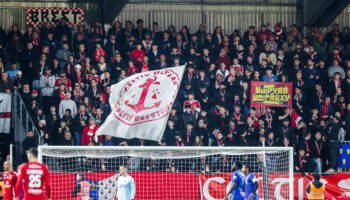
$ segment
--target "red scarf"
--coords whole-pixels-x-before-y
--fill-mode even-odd
[[[321,116],[323,119],[323,116],[327,115],[328,111],[328,109],[329,105],[326,105],[324,102],[322,106]]]
[[[190,138],[191,132],[189,131],[187,131],[187,143],[190,143]]]
[[[235,127],[232,128],[231,126],[229,132],[230,130],[230,134],[232,134],[232,137],[228,140],[231,142],[233,142],[234,138],[233,140],[233,137],[235,129]]]
[[[235,111],[234,116],[237,121],[238,122],[239,122],[241,118],[241,114],[238,115],[238,117]]]
[[[222,93],[222,90],[220,90],[220,94],[222,97],[221,98],[221,102],[224,103],[225,101],[225,95],[226,91],[224,89]]]
[[[63,100],[64,100],[65,97],[64,90],[60,90],[60,99]]]
[[[248,146],[248,144],[245,138],[243,137],[241,137],[246,146]]]
[[[268,128],[271,129],[272,129],[272,116],[269,116],[269,118],[266,114],[266,120],[268,124]]]
[[[177,41],[177,45],[179,53],[182,54],[182,41]]]
[[[304,141],[306,146],[306,152],[309,153],[310,153],[309,144],[307,141]]]
[[[81,78],[81,72],[77,73],[79,72],[75,73],[77,74],[77,80],[80,84],[81,82],[82,79]]]
[[[218,146],[221,146],[223,142],[223,139],[221,139],[220,143],[218,139],[217,142]]]
[[[271,52],[274,53],[274,49],[276,48],[274,48],[275,44],[275,41],[271,42],[272,41],[269,42],[270,46]]]
[[[319,147],[317,142],[315,139],[315,145],[317,149],[318,155],[319,156],[321,156],[322,145],[322,141],[320,147]]]
[[[184,146],[184,142],[182,141],[180,145],[178,142],[178,140],[176,140],[177,147],[178,146]]]

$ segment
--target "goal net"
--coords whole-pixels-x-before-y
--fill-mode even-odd
[[[134,180],[136,187],[135,199],[144,200],[170,200],[174,199],[193,200],[205,199],[210,200],[224,199],[226,192],[230,189],[234,163],[238,161],[245,165],[249,165],[252,173],[256,176],[259,183],[258,195],[260,199],[275,199],[282,200],[293,199],[293,148],[265,147],[228,147],[222,148],[214,147],[94,147],[44,146],[39,146],[39,161],[47,165],[51,174],[52,200],[58,200],[75,199],[72,195],[73,188],[77,181],[76,177],[78,173],[84,173],[86,179],[90,184],[90,200],[114,200],[116,195],[119,172],[119,165],[128,165],[128,173]]]

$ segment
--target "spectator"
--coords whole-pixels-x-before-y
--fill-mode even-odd
[[[64,18],[61,18],[59,23],[56,27],[54,31],[55,31],[55,32],[54,36],[55,35],[57,40],[59,41],[61,40],[63,36],[67,36],[67,37],[70,41],[71,37],[71,30],[67,24],[67,19],[63,17]]]
[[[65,95],[65,99],[60,102],[59,107],[59,114],[60,118],[62,118],[65,111],[69,109],[70,110],[72,111],[72,117],[75,117],[76,113],[77,115],[77,110],[76,103],[72,100],[71,99],[71,94],[70,92],[66,92]]]
[[[294,171],[298,173],[302,173],[306,175],[308,175],[310,172],[310,166],[311,162],[310,159],[306,156],[305,155],[305,149],[300,148],[298,151],[298,155],[295,158],[294,163],[295,167]]]
[[[329,147],[329,155],[330,161],[329,159],[330,169],[325,173],[333,173],[336,171],[337,167],[337,154],[339,143],[339,142],[344,141],[344,135],[345,137],[344,130],[340,124],[339,123],[339,118],[335,117],[334,117],[330,124],[328,133]]]
[[[345,77],[345,72],[343,68],[339,65],[339,60],[335,59],[333,60],[333,64],[332,66],[328,68],[328,76],[330,80],[330,81],[334,79],[335,73],[340,73],[342,81]]]
[[[224,137],[223,133],[220,131],[219,130],[216,134],[216,140],[212,143],[212,147],[213,146],[223,147],[228,146],[226,139]]]
[[[95,118],[91,117],[90,117],[89,121],[89,125],[85,127],[82,134],[81,145],[84,146],[90,145],[93,144],[99,144],[101,141],[102,143],[102,137],[101,135],[99,136],[96,135],[96,131],[97,131],[99,127],[95,125]]]
[[[130,58],[136,66],[141,65],[142,63],[143,58],[146,54],[142,49],[142,45],[141,43],[137,43],[136,48],[136,49],[131,52],[130,57]]]
[[[223,47],[220,51],[219,55],[216,60],[215,62],[217,66],[220,66],[222,62],[223,64],[224,62],[225,66],[230,66],[231,64],[231,62],[229,56],[228,57],[227,52]]]
[[[324,164],[328,163],[328,153],[326,143],[322,140],[322,136],[320,132],[316,132],[315,136],[315,140],[311,143],[310,147],[311,151],[311,156],[312,160],[316,166],[316,170],[315,172],[316,174],[320,174],[324,171],[322,170],[324,165]]]
[[[1,73],[0,88],[0,92],[11,93],[13,86],[13,80],[8,78],[8,74],[7,72],[3,72]]]
[[[266,75],[263,76],[262,80],[265,82],[275,82],[279,79],[278,78],[276,75],[272,74],[272,70],[273,72],[272,68],[267,68],[266,71]]]
[[[77,115],[75,116],[73,124],[74,124],[75,130],[75,144],[78,146],[80,146],[81,139],[84,128],[86,127],[89,121],[90,116],[89,115],[86,111],[86,109],[85,105],[81,104],[83,105],[79,105],[79,109]]]
[[[17,68],[17,64],[16,63],[12,63],[11,66],[11,67],[8,71],[7,69],[8,77],[8,78],[13,80],[14,79],[16,78],[18,70]]]
[[[138,42],[142,42],[145,38],[145,35],[147,31],[148,30],[143,27],[144,23],[142,19],[138,19],[136,23],[137,23],[137,28],[133,29],[131,32],[132,35],[134,35]]]
[[[105,138],[102,142],[102,146],[116,146],[116,145],[113,139],[112,140],[112,136],[105,136]]]
[[[74,146],[74,139],[73,141],[72,136],[70,132],[65,132],[64,134],[64,138],[61,142],[60,141],[58,145],[65,146]]]
[[[241,39],[238,29],[224,35],[221,27],[217,26],[212,33],[207,33],[204,26],[200,26],[198,31],[192,35],[185,24],[178,33],[173,25],[165,33],[161,32],[157,21],[153,23],[149,35],[142,20],[137,20],[137,27],[133,28],[132,22],[127,21],[123,30],[120,22],[115,22],[107,35],[107,42],[104,47],[104,25],[97,19],[88,32],[80,25],[73,37],[65,17],[53,30],[50,22],[44,23],[39,32],[28,26],[24,37],[16,24],[12,26],[6,38],[0,33],[0,71],[2,75],[0,82],[0,91],[9,93],[14,89],[18,89],[23,100],[39,129],[40,133],[51,136],[48,140],[44,137],[44,141],[50,144],[60,142],[68,144],[62,132],[58,142],[56,135],[60,126],[60,120],[64,120],[75,143],[79,146],[84,128],[89,127],[88,120],[93,114],[96,119],[95,126],[100,126],[111,111],[108,101],[112,85],[131,75],[148,70],[162,69],[188,62],[178,95],[168,120],[175,122],[167,128],[161,145],[185,146],[187,136],[187,123],[193,124],[192,132],[201,139],[203,144],[212,146],[217,139],[217,131],[221,132],[228,145],[236,146],[240,145],[249,146],[271,143],[271,145],[300,147],[306,150],[305,135],[309,146],[311,159],[317,158],[317,148],[314,143],[321,137],[323,149],[333,154],[329,161],[332,170],[336,171],[335,152],[341,138],[328,139],[348,129],[347,104],[349,106],[350,62],[346,60],[349,53],[349,45],[336,23],[326,37],[315,26],[308,35],[303,35],[294,24],[288,32],[282,30],[280,22],[275,25],[273,32],[269,31],[267,26],[262,25],[257,34],[254,26],[250,26]],[[268,108],[256,111],[250,107],[250,99],[251,81],[293,82],[293,104],[291,109]],[[109,140],[105,139],[109,146],[113,143],[120,145],[150,145],[149,141],[135,140]],[[204,164],[200,166],[185,166],[194,171],[208,172],[217,170],[212,165],[209,170],[210,158],[200,158]],[[310,162],[310,170],[316,165],[317,171],[326,170],[327,160],[322,153],[321,162]],[[291,128],[292,109],[303,119],[298,126]],[[142,166],[142,161],[134,161],[136,169],[155,170],[157,165]],[[102,165],[92,159],[88,163],[89,169],[102,170]],[[181,170],[181,166],[174,162],[169,164],[169,171]],[[81,126],[79,114],[84,115],[85,123]],[[66,98],[66,92],[72,92],[72,100]],[[273,168],[273,158],[268,167]],[[193,108],[186,108],[186,104],[191,104]],[[200,146],[200,142],[196,139],[195,145]],[[338,119],[338,125],[332,123]],[[96,141],[89,145],[98,145]],[[221,162],[225,159],[217,157]],[[198,101],[199,106],[193,106]],[[273,138],[268,137],[273,133]]]
[[[22,160],[26,161],[27,159],[27,151],[32,148],[36,148],[38,146],[38,142],[36,138],[34,136],[34,132],[31,130],[30,129],[27,133],[27,134],[26,138],[22,141],[22,150],[23,148]]]
[[[183,123],[184,125],[188,124],[192,124],[192,127],[196,122],[196,118],[193,112],[192,113],[192,109],[191,105],[187,105],[186,104],[185,109],[183,116]]]
[[[72,54],[69,50],[69,48],[68,43],[64,42],[61,49],[57,51],[56,56],[58,60],[58,61],[63,62],[65,61],[66,62],[68,61],[68,57],[72,55]]]
[[[44,72],[42,76],[41,74],[40,81],[41,95],[43,99],[44,108],[46,109],[53,105],[53,101],[52,99],[54,90],[55,82],[55,76],[51,75],[51,69],[48,67],[47,66],[44,70]],[[46,112],[48,111],[47,109]]]
[[[105,30],[103,24],[101,24],[100,18],[96,18],[95,20],[95,24],[94,25],[90,27],[89,35],[90,41],[90,43],[102,43],[105,36],[106,35]]]

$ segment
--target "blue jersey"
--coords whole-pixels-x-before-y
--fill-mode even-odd
[[[254,182],[256,182],[257,181],[255,175],[252,173],[248,174],[245,178],[245,193],[247,200],[249,196],[253,191],[255,186]],[[253,196],[252,200],[258,200],[259,198],[257,192],[255,192],[254,197]]]
[[[234,200],[244,200],[244,181],[245,177],[241,171],[239,170],[237,170],[232,176],[232,185],[235,181],[236,182],[236,186],[234,190],[232,191],[232,195],[231,199]]]

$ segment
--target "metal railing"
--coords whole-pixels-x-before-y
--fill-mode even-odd
[[[21,96],[17,90],[14,90],[13,94],[12,95],[12,125],[14,128],[14,132],[15,152],[16,158],[20,158],[23,151],[22,149],[22,145],[21,145],[27,134],[29,130],[32,130],[33,132],[38,145],[42,144],[41,143],[41,138],[40,133],[37,127],[34,123],[30,114]]]

